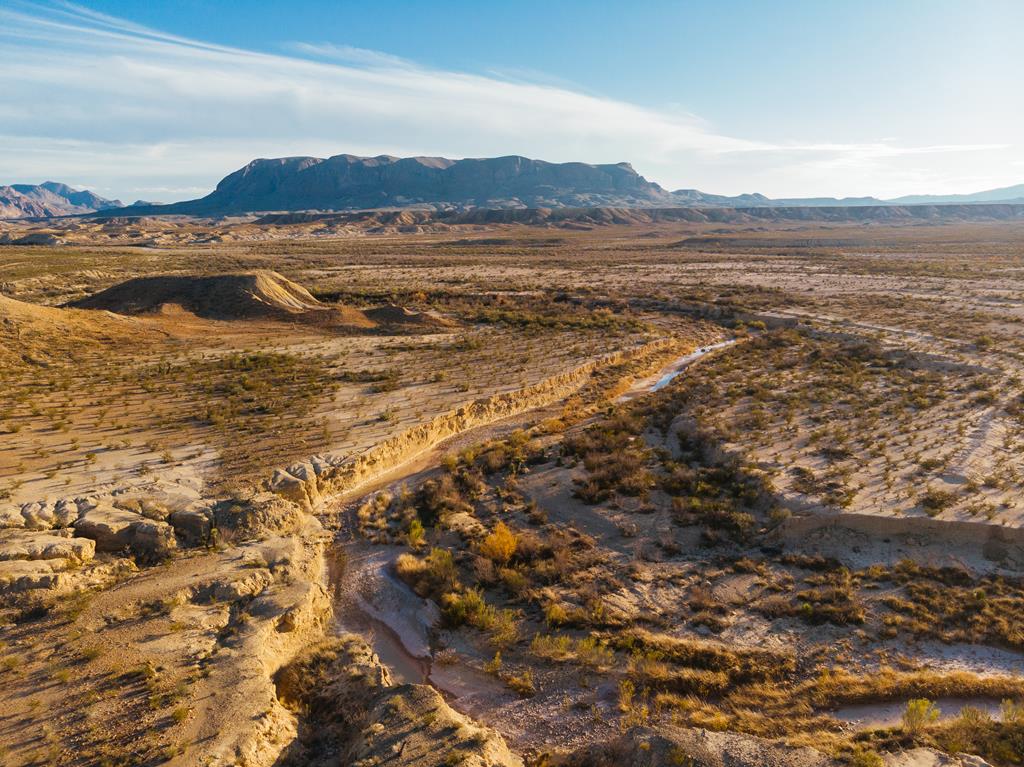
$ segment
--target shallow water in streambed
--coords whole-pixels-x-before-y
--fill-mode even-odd
[[[619,397],[619,401],[630,400],[651,392],[659,391],[668,385],[691,365],[706,355],[737,343],[737,339],[729,339],[721,342],[700,347],[685,355],[672,361],[655,374],[635,382],[630,389]]]
[[[686,369],[692,363],[711,352],[727,347],[736,343],[736,339],[730,339],[719,343],[699,348],[695,351],[676,360],[669,366],[669,370],[661,375],[650,389],[650,391],[658,391],[666,386]]]

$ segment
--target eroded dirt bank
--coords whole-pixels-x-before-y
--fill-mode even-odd
[[[277,762],[280,767],[349,764],[371,767],[392,763],[420,767],[458,763],[475,767],[523,767],[522,759],[510,751],[501,736],[492,729],[477,724],[452,709],[434,688],[419,684],[394,684],[388,671],[364,641],[355,635],[345,635],[306,649],[298,659],[275,676],[280,700],[303,716],[298,739],[290,745]]]
[[[598,373],[621,367],[634,368],[622,372],[614,393],[629,387],[635,378],[659,367],[680,354],[694,348],[694,342],[669,339],[660,339],[628,351],[614,353],[571,370],[548,378],[530,387],[481,399],[435,417],[427,422],[381,442],[358,456],[318,456],[276,471],[268,484],[271,490],[313,511],[328,497],[352,492],[447,439],[472,429],[561,401],[579,392]]]

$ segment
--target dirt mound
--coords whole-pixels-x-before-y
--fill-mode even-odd
[[[304,288],[273,271],[258,270],[250,272],[205,276],[183,275],[169,275],[135,278],[74,302],[70,306],[89,309],[103,309],[120,314],[166,313],[168,307],[177,306],[197,316],[212,319],[263,319],[294,320],[316,324],[373,327],[374,321],[358,310],[349,307],[329,306],[321,303]]]
[[[365,311],[365,315],[377,324],[386,325],[407,325],[421,327],[452,328],[457,324],[452,321],[430,312],[419,312],[397,305],[390,304]]]
[[[68,359],[92,345],[120,337],[129,330],[122,320],[106,315],[99,315],[31,304],[0,295],[0,367],[30,364],[44,365],[61,358]]]

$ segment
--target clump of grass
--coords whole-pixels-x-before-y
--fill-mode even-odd
[[[533,696],[536,692],[536,687],[532,671],[528,668],[517,674],[507,674],[502,677],[506,685],[521,696],[528,697]]]

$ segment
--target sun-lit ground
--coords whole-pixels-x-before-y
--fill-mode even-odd
[[[4,759],[18,763],[145,763],[196,758],[238,733],[213,691],[244,688],[259,730],[286,733],[288,717],[266,675],[239,671],[239,659],[257,653],[273,669],[324,634],[319,538],[305,512],[265,492],[276,469],[323,455],[339,463],[477,402],[471,434],[412,464],[400,449],[373,455],[386,495],[326,497],[314,510],[351,561],[335,584],[342,621],[394,621],[411,589],[436,601],[444,620],[431,626],[417,619],[373,634],[384,661],[402,664],[410,641],[426,645],[431,678],[457,709],[492,725],[514,749],[564,750],[615,738],[630,725],[687,726],[797,741],[843,757],[919,744],[955,751],[957,739],[999,765],[1017,714],[1000,701],[1021,698],[1021,523],[1024,278],[1024,233],[1010,224],[730,227],[686,224],[596,227],[585,231],[498,226],[412,233],[355,231],[340,238],[241,224],[221,230],[223,242],[195,244],[211,227],[158,224],[188,237],[189,247],[109,245],[106,237],[140,240],[130,228],[82,226],[79,246],[0,248],[3,304],[0,394],[0,525],[6,552],[2,681],[10,712],[0,720]],[[364,310],[394,305],[444,318],[446,325],[345,328],[258,319],[203,318],[175,308],[132,316],[53,308],[137,276],[167,273],[198,276],[270,268],[305,287],[324,304]],[[914,736],[900,729],[905,703],[918,696],[940,701],[942,723]],[[643,392],[684,352],[731,337],[737,341],[695,362],[656,393]],[[974,725],[956,714],[967,703],[1003,718]],[[567,374],[557,397],[519,395]],[[508,395],[511,410],[488,410],[496,395]]]

